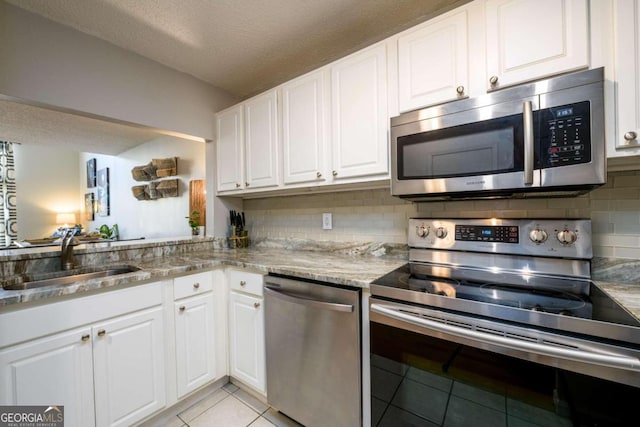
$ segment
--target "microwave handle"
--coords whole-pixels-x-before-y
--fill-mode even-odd
[[[534,163],[534,138],[533,115],[532,101],[525,101],[523,104],[523,117],[524,139],[524,185],[533,185]]]

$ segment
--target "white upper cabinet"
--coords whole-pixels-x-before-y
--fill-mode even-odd
[[[398,95],[399,111],[404,112],[431,105],[462,98],[467,96],[469,82],[468,73],[468,9],[460,9],[455,13],[442,18],[437,18],[403,34],[398,39]]]
[[[617,121],[614,144],[609,144],[610,148],[608,154],[611,157],[640,154],[640,82],[638,78],[640,74],[640,0],[616,0],[613,4],[614,10],[615,50],[615,65],[617,85],[616,89],[617,103]]]
[[[284,84],[281,88],[282,98],[282,136],[283,158],[283,180],[285,185],[306,182],[316,182],[326,180],[326,152],[328,136],[328,115],[327,111],[329,98],[327,69],[323,68]]]
[[[246,178],[245,187],[258,188],[278,185],[278,169],[279,157],[277,103],[276,91],[272,90],[246,101],[244,105],[246,166]]]
[[[588,10],[587,0],[487,0],[485,5],[487,52],[487,88],[494,89],[546,76],[588,67],[589,59]]]
[[[389,124],[387,109],[387,64],[386,45],[381,43],[332,64],[331,71],[332,149],[332,173],[334,180],[371,175],[388,174],[388,151],[387,132]]]
[[[242,188],[244,183],[243,164],[243,131],[244,133],[243,109],[242,105],[238,105],[217,114],[216,119],[217,124],[216,163],[217,191],[223,191],[236,190]]]

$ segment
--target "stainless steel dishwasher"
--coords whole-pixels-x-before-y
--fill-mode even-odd
[[[361,390],[361,341],[360,318],[360,290],[352,288],[340,288],[321,283],[281,277],[268,276],[265,281],[265,318],[266,340],[267,396],[268,404],[307,427],[322,426],[358,426],[362,425]]]

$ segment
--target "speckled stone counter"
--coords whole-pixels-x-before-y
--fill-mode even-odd
[[[27,290],[0,290],[0,306],[4,306],[66,295],[77,294],[99,289],[129,285],[137,282],[154,280],[221,266],[232,266],[250,269],[257,272],[281,274],[355,287],[367,287],[371,281],[406,263],[406,253],[384,245],[347,245],[319,250],[305,250],[290,248],[283,248],[282,245],[261,244],[245,249],[213,249],[172,253],[159,245],[138,245],[138,249],[148,254],[135,257],[135,249],[128,247],[128,253],[118,255],[117,252],[107,254],[107,262],[102,261],[100,266],[121,265],[131,265],[141,270],[121,275],[80,281],[70,285],[44,287]],[[149,256],[149,251],[157,256]]]
[[[592,278],[596,283],[596,285],[612,297],[637,318],[640,319],[640,260],[626,259],[600,258],[594,258],[592,261]]]

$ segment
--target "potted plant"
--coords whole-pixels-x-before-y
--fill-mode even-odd
[[[200,219],[200,215],[198,211],[194,210],[193,210],[188,217],[184,217],[188,219],[189,226],[191,227],[192,231],[192,235],[198,235],[199,233]]]

